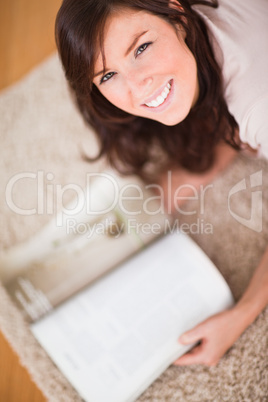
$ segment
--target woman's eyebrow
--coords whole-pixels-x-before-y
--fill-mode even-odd
[[[128,48],[125,54],[125,57],[130,53],[132,49],[133,49],[140,38],[141,37],[149,31],[147,30],[148,31],[144,31],[139,34],[136,36],[135,37],[133,41],[129,47]]]
[[[103,70],[101,71],[97,72],[99,73],[94,74],[93,79],[98,76],[101,75],[102,75],[107,71],[109,70]]]
[[[140,38],[148,32],[148,30],[142,32],[136,36],[135,37],[134,39],[128,48],[124,56],[126,57],[131,51],[135,46]],[[93,79],[94,78],[100,75],[106,73],[104,72],[109,70],[107,69],[105,70],[99,71],[98,73],[94,74],[94,75]]]

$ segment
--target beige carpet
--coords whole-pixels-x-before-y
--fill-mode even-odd
[[[37,193],[44,190],[44,195],[53,193],[57,184],[75,183],[84,187],[86,173],[103,169],[105,163],[88,164],[81,159],[81,149],[94,153],[96,145],[91,132],[86,127],[71,102],[57,56],[53,56],[31,73],[22,81],[0,94],[1,121],[0,125],[1,145],[0,174],[1,198],[0,202],[1,248],[7,247],[25,240],[39,229],[51,218],[51,214],[46,213],[46,204],[44,200],[44,213],[23,216],[14,212],[8,207],[5,197],[5,189],[8,182],[15,174],[26,172],[31,173],[31,179],[22,179],[15,183],[12,199],[18,207],[28,209],[35,208],[37,201]],[[189,203],[185,209],[189,214],[178,214],[179,224],[186,223],[192,232],[192,236],[214,262],[227,280],[236,299],[242,294],[268,242],[268,162],[239,156],[229,168],[213,184],[207,191],[203,203],[200,199]],[[268,401],[268,309],[266,309],[241,337],[215,368],[208,368],[200,366],[183,368],[171,367],[140,397],[139,401],[182,401],[197,402],[248,401],[261,402]],[[38,344],[20,315],[9,299],[3,287],[0,286],[0,328],[20,357],[22,364],[27,367],[32,377],[49,401],[80,401],[79,397]],[[230,204],[228,209],[228,197],[232,188],[244,179],[248,189],[243,190],[241,184],[230,198]],[[250,178],[258,177],[263,183],[250,189]],[[262,192],[262,199],[255,199],[254,192]],[[46,176],[53,172],[53,178]],[[59,207],[55,201],[54,210]],[[39,182],[36,175],[39,171]]]

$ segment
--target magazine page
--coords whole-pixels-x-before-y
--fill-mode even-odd
[[[6,254],[0,257],[0,276],[12,298],[21,310],[28,321],[35,321],[54,307],[124,260],[165,231],[170,220],[165,213],[155,193],[137,178],[122,178],[109,172],[97,174],[92,184],[85,189],[84,201],[80,207],[76,200],[57,216],[55,221],[51,222],[27,242],[8,250]]]
[[[47,352],[84,399],[89,402],[121,402],[134,401],[171,363],[191,347],[178,344],[178,338],[182,333],[211,315],[230,307],[233,302],[232,294],[225,281],[209,259],[188,236],[180,233],[174,233],[162,237],[77,295],[31,326],[33,333]]]

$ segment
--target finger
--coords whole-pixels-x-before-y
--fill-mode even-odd
[[[180,366],[195,364],[202,364],[203,362],[203,352],[202,347],[201,345],[196,347],[189,352],[185,354],[178,359],[172,364]]]
[[[186,332],[179,337],[179,342],[183,344],[187,344],[194,343],[202,339],[204,336],[203,330],[201,325],[199,325],[189,331]]]

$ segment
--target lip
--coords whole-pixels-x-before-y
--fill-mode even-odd
[[[149,110],[152,112],[160,112],[166,108],[170,103],[172,99],[174,92],[174,83],[173,79],[171,79],[156,92],[155,93],[154,95],[147,99],[146,100],[141,106],[147,110]],[[148,103],[152,101],[157,98],[157,96],[161,95],[161,94],[168,83],[170,83],[171,87],[170,91],[167,97],[163,103],[157,107],[149,107],[144,103]]]

